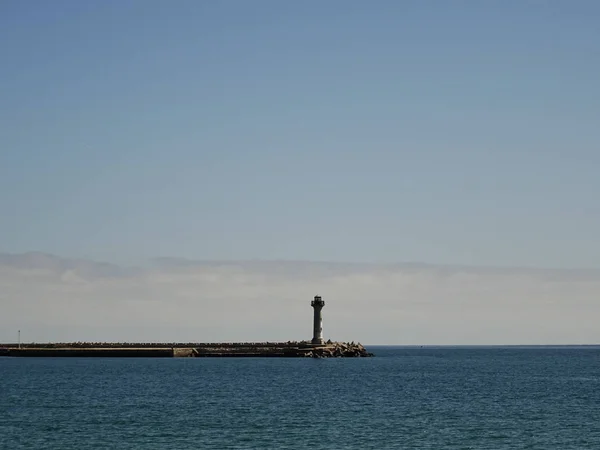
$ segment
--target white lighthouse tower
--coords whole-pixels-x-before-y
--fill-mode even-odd
[[[323,336],[322,317],[321,311],[325,303],[320,296],[315,296],[313,301],[311,301],[311,305],[314,309],[313,337],[311,343],[314,344],[323,344],[324,342]]]

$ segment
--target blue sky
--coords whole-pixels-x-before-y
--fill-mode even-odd
[[[0,252],[42,251],[69,256],[129,263],[156,256],[173,256],[197,259],[286,259],[373,262],[419,261],[449,264],[600,268],[600,83],[600,4],[592,1],[556,2],[262,1],[127,1],[84,2],[59,0],[52,2],[0,2]]]

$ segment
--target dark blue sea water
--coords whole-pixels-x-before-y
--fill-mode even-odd
[[[272,358],[192,359],[0,358],[0,449],[430,449],[600,449],[600,348],[369,348],[377,357],[360,359],[286,359]]]

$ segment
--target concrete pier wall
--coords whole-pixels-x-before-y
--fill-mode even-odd
[[[290,341],[282,343],[236,343],[188,344],[156,344],[152,347],[145,347],[141,344],[114,345],[116,344],[106,343],[91,347],[80,346],[76,344],[28,344],[18,347],[10,344],[4,345],[0,344],[0,356],[25,357],[188,357],[313,357],[317,358],[326,357],[360,357],[373,356],[361,344],[333,342],[320,345],[315,345],[305,341],[297,342]]]
[[[154,358],[159,357],[174,357],[173,349],[165,348],[22,348],[20,349],[9,349],[7,356],[24,357],[150,357]]]

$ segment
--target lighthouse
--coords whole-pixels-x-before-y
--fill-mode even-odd
[[[324,344],[323,334],[322,321],[322,316],[321,312],[323,307],[325,303],[320,296],[315,296],[313,301],[311,301],[311,305],[314,309],[314,316],[313,333],[312,344]]]

